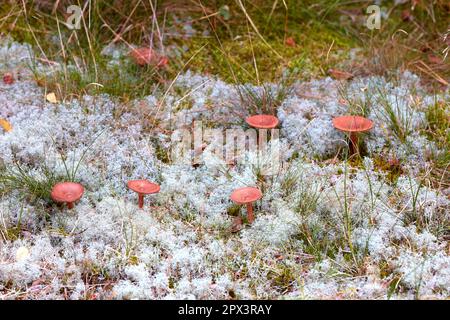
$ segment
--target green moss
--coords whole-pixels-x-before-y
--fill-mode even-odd
[[[279,263],[274,269],[269,271],[267,276],[269,281],[271,281],[273,285],[283,292],[292,288],[293,284],[295,283],[297,279],[296,274],[294,270],[283,263]]]
[[[240,216],[241,206],[237,204],[233,204],[227,208],[227,213],[231,216]]]
[[[425,132],[431,140],[435,141],[440,147],[448,147],[450,144],[450,131],[448,130],[450,127],[450,115],[448,110],[450,110],[450,102],[436,102],[427,108],[426,115],[428,127]]]
[[[2,228],[0,230],[1,230],[1,234],[4,238],[5,240],[13,242],[21,237],[22,231],[20,227],[21,226],[12,226],[14,227]]]
[[[129,264],[134,265],[138,265],[139,263],[139,258],[137,256],[133,255],[134,256],[130,256],[129,259]]]
[[[397,181],[400,176],[404,173],[401,164],[399,160],[395,159],[390,160],[385,157],[381,156],[375,156],[377,157],[373,157],[373,161],[374,165],[375,168],[386,173],[386,178],[389,182],[394,183]]]
[[[158,159],[164,163],[170,163],[170,150],[161,146],[157,139],[152,139],[153,143],[153,144],[155,147],[155,154]]]
[[[191,62],[189,68],[196,71],[218,75],[226,81],[243,83],[272,82],[280,78],[284,70],[301,70],[299,76],[306,78],[322,76],[327,69],[339,63],[348,59],[348,50],[356,45],[356,40],[344,37],[331,30],[325,28],[301,26],[295,28],[292,36],[297,39],[295,49],[284,45],[284,37],[282,33],[272,40],[270,38],[265,40],[273,49],[272,51],[263,40],[252,35],[252,39],[245,35],[238,39],[206,40],[202,38],[195,38],[188,41],[189,50],[184,53],[184,59],[189,59],[194,53],[203,48]],[[328,49],[333,43],[333,52],[340,52],[334,55],[328,60],[326,58]],[[281,56],[276,55],[277,51]]]
[[[426,117],[428,125],[423,131],[430,140],[434,142],[441,151],[431,155],[431,159],[434,164],[434,170],[431,171],[431,182],[437,187],[441,187],[443,182],[445,185],[449,185],[444,182],[449,180],[448,165],[450,162],[450,119],[449,110],[450,104],[448,101],[444,102],[439,102],[437,101],[426,109]]]

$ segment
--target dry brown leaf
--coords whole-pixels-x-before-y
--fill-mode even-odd
[[[349,104],[348,103],[347,100],[341,98],[338,100],[340,104],[345,105]]]
[[[348,72],[335,69],[330,69],[328,72],[332,77],[338,80],[346,80],[350,79],[354,77],[354,75]]]
[[[433,64],[442,64],[443,62],[443,60],[439,57],[433,54],[429,54],[428,57],[428,61]]]

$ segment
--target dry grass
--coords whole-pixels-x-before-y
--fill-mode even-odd
[[[391,75],[397,70],[409,70],[420,75],[423,80],[423,84],[430,88],[441,89],[449,85],[450,73],[450,60],[445,58],[445,50],[448,46],[445,37],[449,21],[450,7],[446,1],[432,1],[420,2],[413,7],[413,1],[397,9],[393,8],[389,13],[389,18],[382,26],[380,30],[375,30],[370,34],[365,33],[361,35],[361,40],[369,45],[364,46],[366,59],[355,66],[363,74]],[[400,13],[407,9],[410,15],[410,20],[402,21]]]

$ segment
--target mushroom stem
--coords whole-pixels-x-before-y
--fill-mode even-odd
[[[139,193],[138,196],[138,204],[139,208],[141,208],[142,210],[144,203],[144,194]]]
[[[252,203],[247,203],[247,211],[248,221],[250,224],[253,223],[254,219],[253,208]]]
[[[74,206],[73,202],[67,202],[67,205],[68,209],[73,209],[74,207]]]
[[[350,156],[351,156],[358,152],[358,137],[357,133],[353,132],[351,132],[350,135]]]

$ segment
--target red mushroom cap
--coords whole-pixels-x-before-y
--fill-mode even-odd
[[[156,56],[154,51],[150,48],[142,47],[144,48],[141,48],[133,49],[130,54],[137,64],[142,66],[153,62]]]
[[[128,187],[135,192],[141,194],[149,194],[158,193],[160,190],[160,186],[147,180],[132,180],[127,183]]]
[[[71,203],[76,201],[80,199],[84,192],[84,188],[81,184],[72,182],[62,182],[54,185],[54,186],[51,192],[51,197],[54,201],[58,202]]]
[[[5,73],[3,77],[3,81],[4,83],[9,85],[13,83],[14,82],[14,78],[12,73]]]
[[[360,116],[341,116],[333,119],[332,121],[335,128],[342,131],[347,132],[365,132],[370,130],[373,126],[373,122],[370,120]]]
[[[255,115],[249,117],[245,120],[249,125],[256,128],[265,129],[270,129],[274,128],[278,125],[279,121],[277,117],[270,115]]]
[[[251,203],[260,199],[261,199],[262,195],[261,191],[257,188],[253,187],[242,187],[244,188],[239,188],[233,191],[230,197],[232,201],[233,201],[239,204],[244,204]]]
[[[296,43],[293,37],[289,37],[285,40],[285,44],[290,47],[295,47],[296,45]]]

